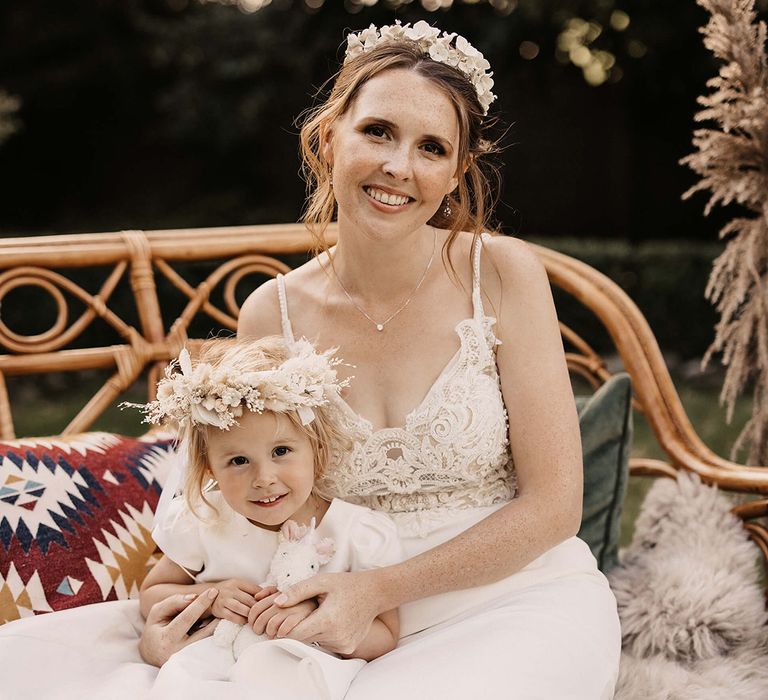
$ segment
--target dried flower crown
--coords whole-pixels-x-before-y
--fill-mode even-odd
[[[339,380],[335,368],[343,361],[332,357],[335,348],[319,354],[308,340],[302,339],[293,344],[293,355],[274,369],[259,371],[245,371],[234,362],[223,362],[216,366],[203,361],[194,365],[186,348],[181,351],[178,360],[172,362],[165,370],[165,377],[158,383],[157,398],[146,404],[122,404],[142,409],[145,414],[145,422],[159,424],[171,419],[181,425],[210,425],[227,431],[243,413],[243,407],[258,413],[269,411],[284,413],[296,410],[304,426],[314,420],[313,407],[325,405],[348,384],[349,379]]]
[[[475,48],[462,36],[455,33],[444,33],[421,19],[412,26],[408,23],[402,25],[397,19],[394,25],[386,25],[379,28],[372,24],[367,29],[348,35],[345,62],[385,42],[408,41],[416,43],[432,60],[453,67],[462,73],[474,87],[485,116],[491,104],[497,98],[491,90],[494,84],[489,62],[485,59],[482,53]]]

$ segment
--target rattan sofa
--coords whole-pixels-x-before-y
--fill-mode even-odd
[[[0,240],[0,438],[14,439],[13,409],[6,386],[6,377],[107,368],[112,374],[70,422],[62,434],[85,432],[139,378],[148,376],[149,396],[161,370],[188,340],[189,328],[203,316],[216,327],[235,330],[243,286],[284,271],[310,249],[311,239],[302,226],[293,224],[204,229],[78,234]],[[759,519],[768,515],[768,468],[738,465],[714,454],[697,436],[685,413],[653,333],[636,305],[614,282],[586,264],[555,251],[536,246],[553,285],[582,305],[603,324],[626,371],[631,375],[636,408],[645,415],[667,459],[632,458],[630,465],[632,475],[674,476],[679,469],[689,470],[725,490],[746,494],[735,509],[764,555],[768,558],[768,531]],[[50,329],[24,336],[6,325],[17,289],[29,288],[52,299],[58,312]],[[604,361],[564,320],[561,325],[570,369],[597,387],[611,376]],[[86,343],[84,332],[98,319],[110,326],[119,338],[114,344],[97,346]],[[136,307],[128,314],[114,308],[113,302],[122,284]],[[165,289],[177,295],[180,312],[169,318]],[[88,290],[70,277],[81,279],[85,270],[96,285]]]

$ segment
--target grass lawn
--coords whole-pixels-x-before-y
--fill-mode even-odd
[[[678,377],[675,381],[683,405],[694,428],[705,444],[719,455],[729,458],[731,448],[749,417],[752,398],[743,395],[738,401],[731,424],[726,424],[726,409],[720,406],[718,401],[720,386],[711,380],[704,381],[700,379],[684,380]],[[634,523],[646,493],[654,482],[654,478],[644,477],[631,477],[622,515],[622,546],[629,543],[634,527]],[[635,411],[634,424],[633,456],[665,459],[665,454],[659,446],[651,429],[643,416]]]
[[[49,435],[59,433],[106,377],[94,372],[75,375],[56,375],[31,381],[25,378],[9,378],[8,383],[12,403],[15,408],[14,420],[17,435]],[[750,397],[742,397],[730,426],[725,423],[725,410],[718,405],[719,378],[685,377],[677,376],[675,380],[683,404],[694,427],[704,442],[717,453],[727,457],[731,447],[748,417],[750,406]],[[91,429],[117,432],[128,435],[141,435],[147,426],[141,424],[139,412],[134,409],[120,410],[114,405],[95,424]],[[635,521],[645,494],[654,481],[650,478],[632,477],[630,481],[622,517],[622,546],[629,542]],[[664,459],[664,454],[643,417],[635,413],[633,455]],[[128,401],[140,402],[146,400],[143,385],[137,383],[122,399]]]

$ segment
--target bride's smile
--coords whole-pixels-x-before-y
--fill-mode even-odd
[[[346,113],[334,122],[326,134],[323,153],[333,172],[333,188],[338,205],[341,234],[348,227],[374,239],[411,232],[423,226],[441,206],[445,197],[457,187],[459,125],[455,108],[447,95],[432,82],[410,70],[395,69],[382,72],[363,85]]]

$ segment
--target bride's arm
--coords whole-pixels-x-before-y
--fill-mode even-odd
[[[509,436],[518,477],[519,497],[446,543],[397,565],[363,573],[321,575],[293,587],[286,595],[284,605],[292,605],[308,597],[319,595],[325,598],[319,609],[296,628],[291,636],[321,640],[324,645],[342,652],[355,646],[375,614],[430,595],[490,583],[514,573],[557,544],[576,533],[580,527],[582,496],[582,463],[578,421],[553,302],[545,270],[535,254],[519,240],[496,238],[487,243],[483,279],[499,320],[496,327],[502,343],[498,348],[498,363],[504,400],[509,414]],[[490,251],[499,275],[488,261]]]

